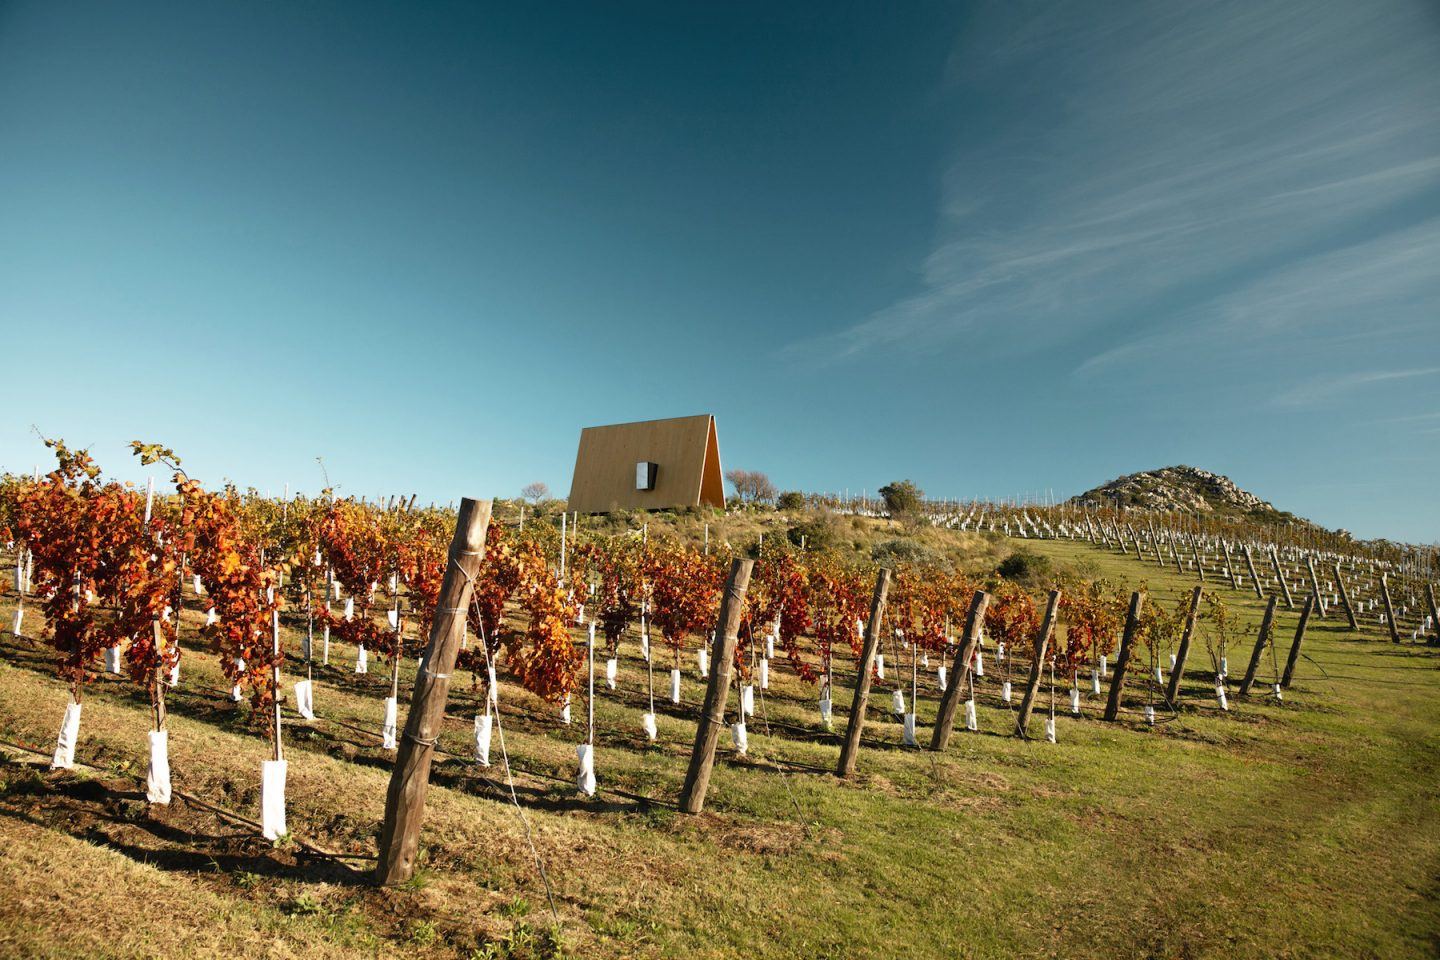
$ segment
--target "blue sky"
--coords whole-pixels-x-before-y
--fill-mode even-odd
[[[508,496],[537,478],[565,492],[581,426],[708,411],[717,414],[724,465],[766,470],[782,488],[861,491],[907,476],[936,496],[1070,495],[1129,471],[1185,462],[1221,472],[1286,509],[1363,535],[1440,540],[1440,11],[1425,2],[1114,2],[1102,4],[364,4],[0,4],[0,323],[9,360],[0,465],[25,471],[45,457],[30,425],[91,448],[116,475],[141,477],[123,449],[135,437],[174,445],[197,476],[270,490],[319,488],[318,455],[344,492]]]

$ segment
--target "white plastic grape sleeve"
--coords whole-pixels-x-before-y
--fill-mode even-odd
[[[171,787],[170,768],[168,758],[168,730],[155,731],[148,731],[149,749],[149,764],[146,777],[147,799],[151,804],[168,804],[171,799]]]
[[[81,717],[81,704],[71,701],[67,706],[58,736],[56,749],[52,760],[51,769],[69,769],[73,766],[75,749]]]
[[[577,748],[578,765],[577,776],[577,786],[580,792],[588,797],[593,797],[596,790],[596,780],[594,770],[593,746],[589,744],[579,744]]]
[[[305,720],[315,720],[313,701],[313,680],[306,679],[295,682],[294,689],[297,711]]]
[[[396,726],[398,707],[397,698],[388,696],[385,700],[384,721],[382,732],[382,748],[386,750],[397,750]]]
[[[474,722],[475,754],[477,762],[482,766],[490,767],[490,751],[493,728],[493,719],[488,713],[483,715],[476,715]]]
[[[287,834],[285,803],[285,793],[288,761],[283,760],[267,760],[262,762],[261,809],[262,835],[267,839],[273,841]]]

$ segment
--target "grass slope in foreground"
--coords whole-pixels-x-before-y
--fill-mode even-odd
[[[620,690],[597,701],[598,798],[581,800],[570,782],[581,727],[561,727],[551,706],[506,686],[503,723],[521,798],[562,919],[557,947],[545,895],[498,766],[485,771],[470,763],[469,722],[477,706],[464,681],[456,682],[423,837],[425,868],[406,890],[375,890],[343,862],[309,856],[293,842],[275,847],[187,802],[150,813],[138,787],[149,711],[140,690],[106,678],[87,690],[79,757],[99,772],[49,775],[37,758],[14,751],[0,772],[0,956],[328,956],[843,957],[1433,956],[1440,941],[1436,880],[1440,857],[1440,660],[1434,650],[1389,644],[1372,625],[1357,639],[1335,617],[1311,623],[1306,659],[1284,704],[1236,701],[1230,716],[1215,710],[1204,643],[1196,645],[1182,714],[1148,730],[1135,712],[1116,725],[1098,722],[1102,700],[1086,695],[1082,718],[1060,717],[1058,745],[1015,740],[993,666],[979,688],[980,734],[958,732],[945,756],[904,749],[880,686],[854,783],[832,778],[837,740],[817,730],[813,690],[777,669],[744,761],[722,748],[705,816],[689,819],[673,813],[701,690],[688,661],[682,709],[661,705],[661,743],[647,747],[638,729],[646,676],[633,641],[623,645]],[[320,722],[288,728],[290,829],[330,851],[372,855],[389,771],[377,737],[389,671],[351,674],[353,651],[336,646],[316,685]],[[254,817],[265,743],[226,699],[213,656],[190,648],[170,706],[175,788]],[[0,636],[0,740],[50,750],[66,698],[43,648]],[[1171,603],[1194,585],[1171,571],[1076,543],[1025,541],[1026,548],[1138,586]],[[1218,586],[1240,612],[1239,662],[1247,657],[1261,610],[1255,598]],[[939,694],[932,672],[921,681],[920,725],[933,719]],[[1281,610],[1275,636],[1286,649],[1298,615]],[[849,695],[837,696],[837,729]],[[185,611],[191,639],[198,610]]]

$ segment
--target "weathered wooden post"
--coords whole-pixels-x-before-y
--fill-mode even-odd
[[[717,742],[725,726],[724,713],[732,677],[737,636],[754,561],[749,559],[733,559],[723,596],[710,656],[711,670],[701,714],[698,721],[695,741],[679,802],[681,813],[697,814],[702,811],[713,766]]]
[[[1230,580],[1232,589],[1240,590],[1240,581],[1233,562],[1231,551],[1231,547],[1228,541],[1222,540],[1224,550],[1227,576]]]
[[[1167,687],[1165,697],[1172,710],[1178,706],[1178,696],[1179,686],[1182,679],[1197,618],[1199,605],[1202,595],[1202,587],[1196,586],[1193,591],[1175,661]]]
[[[1142,592],[1136,591],[1132,595],[1120,648],[1115,665],[1112,681],[1103,718],[1107,721],[1114,721],[1118,718],[1123,692],[1125,677],[1139,626],[1143,597]]]
[[[1288,609],[1294,609],[1293,597],[1278,557],[1277,548],[1272,544],[1269,549],[1270,557]]]
[[[1333,570],[1339,594],[1351,629],[1356,631],[1360,629],[1341,571],[1341,567],[1338,562],[1334,564]]]
[[[943,694],[932,733],[930,751],[944,751],[952,734],[954,715],[961,699],[970,670],[974,652],[983,630],[984,615],[991,596],[983,590],[977,590],[972,599],[960,648],[952,665],[952,675]]]
[[[492,505],[490,500],[477,501],[462,498],[422,668],[416,675],[413,695],[387,793],[385,818],[381,835],[375,878],[386,886],[404,882],[413,875],[433,753],[443,721],[449,683],[472,595],[473,579],[483,556]]]
[[[1195,562],[1198,579],[1203,583],[1205,582],[1205,573],[1202,558],[1198,547],[1198,543],[1192,536],[1191,543],[1193,557]]]
[[[1277,597],[1271,594],[1264,614],[1255,646],[1245,674],[1238,692],[1241,697],[1246,696],[1253,684],[1262,654],[1267,644],[1277,604]]]
[[[1432,584],[1427,581],[1425,586],[1428,605],[1430,612],[1433,638],[1431,642],[1440,642],[1440,610],[1437,606],[1436,595]]]
[[[1016,720],[1016,734],[1023,738],[1028,738],[1027,728],[1041,681],[1044,663],[1048,650],[1050,638],[1054,628],[1061,592],[1057,589],[1051,589],[1046,611],[1035,645],[1034,656],[1026,688]]]
[[[159,664],[163,661],[166,642],[160,620],[152,620],[152,642],[155,653],[156,668],[152,672],[150,679],[153,695],[153,729],[158,732],[165,729],[167,715],[164,694],[166,683],[161,674]],[[177,631],[180,614],[176,613]]]
[[[1385,618],[1393,643],[1400,644],[1400,637],[1395,618],[1393,605],[1388,585],[1388,573],[1382,573],[1380,580],[1381,591],[1386,613]]]
[[[1265,599],[1265,594],[1260,582],[1253,558],[1250,546],[1246,545],[1243,549],[1244,557],[1246,561],[1249,574],[1258,599]]]
[[[1289,688],[1298,659],[1310,616],[1316,605],[1316,597],[1312,595],[1306,599],[1302,609],[1294,638],[1287,659],[1280,684],[1282,688]]]
[[[848,720],[845,738],[836,770],[836,777],[847,778],[853,776],[864,723],[872,677],[872,667],[879,643],[881,623],[886,603],[891,576],[890,568],[881,568],[877,575],[861,658],[857,667],[858,672],[851,713]]]
[[[1315,613],[1322,619],[1326,619],[1327,609],[1314,563],[1313,557],[1306,556],[1307,566],[1312,586],[1313,595],[1315,602]]]

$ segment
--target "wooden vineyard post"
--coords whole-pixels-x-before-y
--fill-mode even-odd
[[[1313,594],[1306,599],[1302,609],[1294,638],[1287,659],[1280,684],[1285,689],[1289,688],[1301,649],[1309,618],[1317,603],[1316,598]]]
[[[1427,581],[1425,587],[1427,600],[1431,618],[1432,632],[1433,637],[1440,641],[1440,608],[1437,608],[1437,603],[1434,589],[1432,584]],[[1432,644],[1437,640],[1431,640]]]
[[[861,658],[857,668],[858,672],[852,708],[848,721],[845,738],[836,770],[836,777],[845,778],[853,777],[865,716],[872,677],[872,667],[879,643],[881,622],[885,608],[891,576],[890,568],[881,568],[877,575]]]
[[[1337,561],[1333,569],[1340,598],[1351,629],[1355,631],[1359,631],[1359,626],[1341,571],[1341,566]]]
[[[1244,558],[1245,558],[1252,583],[1258,599],[1265,599],[1265,594],[1260,582],[1253,560],[1251,549],[1247,544],[1243,549]]]
[[[1230,545],[1228,541],[1222,541],[1225,555],[1226,573],[1230,580],[1232,589],[1240,589],[1240,582],[1233,563]]]
[[[156,665],[151,677],[154,692],[153,709],[154,730],[158,732],[165,729],[167,715],[164,694],[166,684],[161,675],[160,667],[165,650],[166,640],[159,620],[152,620],[152,641],[155,653]],[[178,626],[178,613],[176,619]]]
[[[1016,722],[1016,734],[1022,738],[1028,738],[1027,733],[1028,723],[1041,682],[1044,662],[1048,651],[1050,638],[1054,628],[1061,592],[1057,589],[1051,589],[1046,611],[1035,646],[1035,652],[1025,693],[1022,699]]]
[[[1272,544],[1269,550],[1271,560],[1288,609],[1295,609],[1292,595],[1277,553],[1276,547]]]
[[[386,807],[375,877],[379,883],[390,885],[405,882],[413,875],[435,742],[442,726],[449,684],[472,595],[473,580],[484,553],[492,503],[464,498],[461,503],[421,671],[417,674],[404,731],[400,741],[386,799]]]
[[[930,745],[931,751],[944,751],[951,737],[954,717],[969,673],[974,651],[983,630],[984,615],[991,596],[983,590],[977,590],[972,599],[960,648],[952,666],[952,677],[943,694],[938,711]],[[954,665],[960,665],[958,670]]]
[[[1143,594],[1137,591],[1132,594],[1119,652],[1117,658],[1103,719],[1107,721],[1115,721],[1118,717],[1122,698],[1126,672],[1131,657],[1139,626],[1141,609],[1143,602]]]
[[[1206,581],[1203,562],[1198,546],[1198,542],[1192,537],[1191,542],[1193,557],[1195,562],[1198,579],[1203,583]]]
[[[696,736],[679,802],[681,813],[699,814],[703,808],[714,761],[717,742],[724,727],[724,714],[732,677],[739,626],[754,562],[749,559],[734,559],[723,595],[710,655],[711,670],[701,714],[698,720]]]
[[[1388,586],[1388,574],[1382,574],[1380,580],[1381,591],[1386,613],[1385,616],[1390,635],[1393,643],[1400,643],[1400,637],[1395,619],[1393,604]]]
[[[1181,639],[1177,650],[1175,666],[1172,670],[1166,691],[1165,697],[1172,710],[1178,706],[1178,696],[1179,686],[1183,676],[1196,621],[1203,588],[1197,585],[1193,590]]]
[[[1306,557],[1307,566],[1312,586],[1313,595],[1315,600],[1315,611],[1321,619],[1326,619],[1327,611],[1314,563],[1313,557]]]
[[[1277,604],[1277,597],[1271,594],[1264,614],[1255,646],[1245,674],[1238,692],[1241,697],[1246,696],[1254,682],[1259,663],[1269,637]]]

